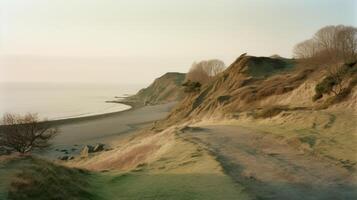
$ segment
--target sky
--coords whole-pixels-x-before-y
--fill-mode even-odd
[[[228,66],[242,53],[259,56],[269,56],[275,54],[291,58],[293,46],[299,42],[309,38],[322,26],[340,24],[357,26],[357,0],[240,0],[75,0],[0,0],[0,82],[91,82],[148,84],[161,75],[170,71],[186,72],[194,61],[213,59],[222,59]]]

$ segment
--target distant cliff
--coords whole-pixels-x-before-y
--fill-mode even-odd
[[[125,101],[132,102],[143,105],[153,105],[166,103],[180,100],[183,98],[184,94],[183,90],[181,86],[185,78],[185,73],[169,72],[158,78],[149,86],[146,88],[142,89],[136,94],[125,99]]]

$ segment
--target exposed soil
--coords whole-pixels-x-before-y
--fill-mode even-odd
[[[195,129],[184,131],[183,136],[191,141],[207,148],[217,159],[223,167],[225,172],[237,182],[247,187],[248,191],[258,199],[325,199],[329,199],[333,200],[340,199],[357,199],[357,177],[354,169],[348,169],[329,159],[320,157],[300,151],[289,145],[282,140],[278,140],[271,135],[263,132],[249,130],[238,126],[224,125],[216,125],[212,126],[201,126],[200,129]]]

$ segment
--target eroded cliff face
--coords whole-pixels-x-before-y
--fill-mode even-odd
[[[145,105],[153,105],[166,103],[171,102],[178,101],[182,99],[184,95],[183,90],[181,86],[185,78],[185,74],[183,73],[169,72],[158,78],[149,86],[139,91],[137,94],[126,99],[126,101],[131,101]]]
[[[327,71],[323,67],[319,67],[302,63],[296,60],[290,59],[266,57],[258,57],[242,55],[222,73],[207,85],[202,88],[199,92],[186,94],[185,98],[177,105],[165,121],[166,124],[173,124],[183,121],[198,120],[210,118],[223,118],[233,116],[237,113],[251,111],[255,112],[264,108],[280,106],[288,110],[308,109],[312,110],[324,108],[344,109],[346,106],[355,113],[357,109],[356,95],[357,91],[354,85],[351,91],[342,101],[326,106],[325,105],[327,100],[332,95],[327,95],[323,98],[317,101],[312,101],[315,94],[315,86],[327,75]],[[347,79],[355,78],[355,74]],[[356,64],[350,67],[357,68]]]
[[[357,162],[355,154],[357,150],[355,146],[357,130],[357,89],[356,85],[357,75],[357,64],[353,63],[348,66],[353,71],[344,77],[343,88],[351,88],[348,93],[341,96],[330,93],[317,100],[313,100],[316,85],[330,75],[325,66],[308,65],[302,61],[279,58],[256,57],[242,55],[231,66],[207,85],[201,88],[199,92],[188,93],[183,100],[179,102],[166,119],[158,121],[154,126],[153,130],[162,131],[169,127],[181,126],[194,127],[209,127],[213,125],[223,126],[246,127],[252,130],[276,136],[277,141],[293,147],[302,152],[312,153],[332,160],[347,168],[354,166]],[[240,134],[238,130],[235,134]]]

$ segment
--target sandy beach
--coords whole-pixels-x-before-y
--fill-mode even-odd
[[[160,105],[140,107],[134,107],[131,109],[120,112],[87,117],[53,121],[49,122],[55,125],[59,129],[59,133],[52,142],[53,144],[49,150],[45,152],[39,152],[42,155],[53,157],[57,157],[64,154],[60,150],[68,150],[70,154],[76,155],[84,145],[93,145],[97,143],[104,143],[109,147],[112,142],[129,133],[146,126],[157,120],[164,118],[175,104],[176,103],[169,103]]]

